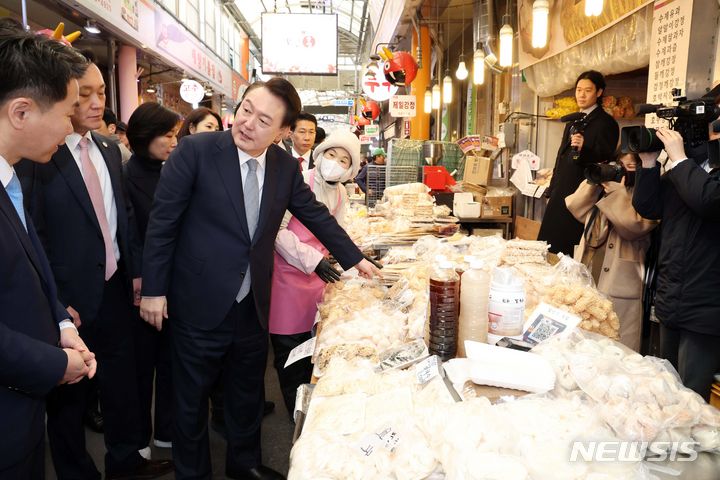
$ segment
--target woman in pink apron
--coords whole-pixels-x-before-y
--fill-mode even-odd
[[[272,284],[269,330],[274,353],[274,366],[278,373],[282,394],[291,419],[293,418],[296,390],[300,384],[310,382],[312,366],[309,357],[285,367],[285,363],[291,350],[311,338],[311,331],[317,311],[317,304],[321,301],[327,280],[332,282],[336,274],[325,257],[329,252],[313,234],[294,217],[287,213],[276,240]],[[342,227],[348,198],[343,183],[357,175],[361,158],[359,139],[349,131],[337,130],[328,136],[313,152],[315,168],[303,172],[303,176],[319,202],[324,203]]]

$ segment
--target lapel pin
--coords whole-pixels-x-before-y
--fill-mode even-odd
[[[108,148],[108,144],[107,143],[103,141],[102,144],[105,148]]]

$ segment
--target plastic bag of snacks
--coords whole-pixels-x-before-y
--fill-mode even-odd
[[[595,402],[598,412],[622,440],[648,442],[696,441],[697,449],[703,451],[720,449],[720,411],[709,405],[697,394],[683,386],[677,373],[667,361],[648,356],[644,357],[618,343],[591,333],[578,330],[565,337],[554,337],[538,345],[532,351],[546,357],[553,366],[557,377],[555,393],[565,397],[583,393]]]

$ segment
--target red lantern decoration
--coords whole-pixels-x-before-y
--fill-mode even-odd
[[[383,72],[385,77],[391,84],[399,86],[408,86],[416,78],[418,70],[418,66],[414,57],[408,52],[402,51],[394,53],[385,47],[383,47],[383,52],[378,54],[385,60],[383,67]]]

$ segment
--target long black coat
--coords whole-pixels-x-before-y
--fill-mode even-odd
[[[570,133],[571,123],[566,124],[557,157],[550,186],[550,197],[537,239],[546,241],[551,245],[550,251],[554,253],[562,252],[572,256],[575,245],[579,242],[584,226],[575,219],[566,207],[565,198],[575,192],[584,178],[584,169],[586,165],[605,162],[613,159],[619,136],[619,130],[617,122],[599,106],[587,116],[587,126],[583,134],[584,142],[577,163],[573,162],[572,157],[573,153],[570,144]]]
[[[691,160],[686,160],[661,177],[659,163],[652,169],[638,169],[632,205],[644,218],[661,220],[661,234],[655,307],[656,316],[666,327],[687,330],[703,334],[720,335],[720,301],[717,296],[720,291],[720,170],[714,170],[710,175]]]
[[[130,200],[134,210],[138,233],[141,243],[144,243],[145,236],[153,201],[154,194],[161,175],[162,162],[150,159],[134,154],[123,167],[123,172]]]

